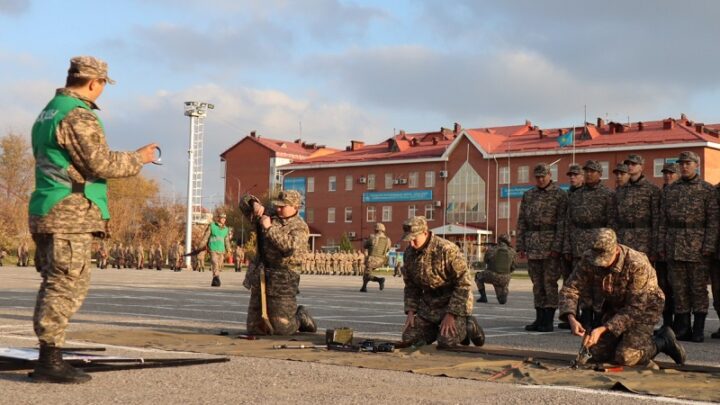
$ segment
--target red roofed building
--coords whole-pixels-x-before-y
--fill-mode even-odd
[[[260,196],[279,188],[279,179],[278,166],[331,153],[337,152],[337,149],[304,142],[299,139],[292,142],[261,137],[254,130],[252,132],[220,155],[221,161],[225,162],[225,204],[237,206],[239,197],[245,193],[251,193]]]
[[[343,232],[349,235],[356,249],[371,234],[377,221],[384,223],[391,239],[397,243],[402,233],[402,221],[413,215],[426,215],[429,226],[463,246],[469,256],[479,257],[479,240],[486,232],[515,234],[519,203],[524,191],[534,186],[533,167],[540,162],[557,162],[553,167],[553,178],[567,187],[566,169],[574,160],[581,164],[589,159],[599,160],[604,168],[603,182],[614,190],[614,182],[610,170],[630,153],[638,153],[645,158],[645,176],[659,186],[662,182],[661,169],[664,163],[675,159],[682,150],[692,150],[701,157],[700,174],[713,184],[720,180],[720,124],[708,125],[692,122],[684,116],[680,118],[626,124],[602,121],[574,128],[541,129],[528,122],[522,125],[491,128],[463,129],[458,123],[451,129],[422,133],[401,133],[381,143],[370,146],[356,140],[344,151],[312,157],[282,166],[285,187],[303,190],[306,197],[305,218],[311,228],[321,235],[315,247],[338,245]],[[559,147],[558,137],[574,129],[576,146]]]

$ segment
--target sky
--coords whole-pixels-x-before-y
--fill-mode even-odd
[[[355,139],[378,144],[402,129],[408,132],[432,131],[458,122],[467,128],[523,124],[526,119],[543,128],[574,125],[600,117],[621,122],[679,117],[682,112],[697,122],[720,123],[720,51],[720,1],[610,0],[474,0],[357,1],[323,0],[130,0],[120,1],[0,0],[0,103],[5,113],[0,116],[0,133],[14,132],[29,136],[33,120],[64,81],[71,56],[92,55],[109,62],[109,76],[117,81],[97,100],[111,149],[130,150],[157,141],[163,148],[163,166],[146,166],[142,174],[157,180],[163,192],[183,198],[186,189],[189,119],[183,115],[184,101],[205,101],[215,105],[206,118],[204,161],[204,200],[211,206],[222,201],[223,184],[219,154],[254,130],[264,137],[292,140],[297,138],[342,149]]]

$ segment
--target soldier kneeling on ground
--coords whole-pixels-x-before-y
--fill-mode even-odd
[[[509,291],[509,285],[512,273],[515,269],[515,262],[517,254],[511,246],[511,241],[509,235],[503,233],[498,240],[498,245],[488,250],[485,255],[484,260],[487,269],[476,273],[475,281],[481,297],[476,302],[486,303],[488,302],[485,289],[485,284],[492,284],[499,304],[506,304]]]
[[[410,246],[405,250],[404,261],[404,308],[407,316],[402,335],[403,342],[415,344],[422,342],[429,344],[437,340],[439,348],[467,345],[471,342],[477,346],[483,346],[485,339],[485,335],[476,318],[472,315],[473,303],[472,286],[465,258],[455,244],[431,233],[428,229],[425,217],[417,216],[406,220],[403,226],[403,241],[409,242]]]
[[[584,254],[580,263],[560,292],[560,317],[570,323],[572,334],[583,337],[583,345],[588,348],[595,362],[608,362],[628,366],[645,366],[659,353],[665,353],[678,364],[684,364],[686,357],[685,350],[678,342],[671,328],[663,327],[653,336],[653,329],[661,317],[665,298],[657,282],[655,271],[645,255],[617,242],[615,231],[608,228],[601,228],[594,232],[590,247]],[[602,300],[601,325],[587,332],[576,317],[577,305],[581,298],[586,298],[595,304]]]

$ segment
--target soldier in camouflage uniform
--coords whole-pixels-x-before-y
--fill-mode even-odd
[[[107,265],[108,254],[105,241],[101,240],[98,247],[97,256],[97,265],[99,269],[104,269],[108,266]]]
[[[207,251],[210,251],[211,261],[211,267],[212,277],[211,286],[216,287],[221,287],[221,281],[219,276],[224,264],[224,259],[227,253],[231,251],[230,235],[229,228],[225,225],[227,217],[224,212],[218,211],[215,216],[215,221],[210,223],[201,239],[200,246],[207,246]],[[198,261],[200,261],[199,254]]]
[[[178,258],[179,254],[178,249],[178,244],[174,242],[171,242],[168,248],[168,262],[170,269],[171,270],[175,271],[177,267]]]
[[[107,83],[113,83],[107,75],[107,64],[92,57],[76,57],[71,60],[65,89],[60,89],[37,118],[32,128],[32,143],[36,166],[35,188],[29,201],[29,228],[36,245],[35,264],[42,278],[33,318],[34,329],[40,343],[39,359],[32,374],[33,380],[60,383],[79,383],[91,380],[89,375],[63,361],[61,349],[65,342],[65,331],[72,315],[81,307],[89,288],[91,268],[90,263],[93,236],[105,237],[108,215],[106,179],[138,175],[143,165],[154,160],[156,144],[151,144],[132,152],[109,152],[101,121],[93,110],[97,108],[95,102],[102,93]]]
[[[367,256],[365,266],[363,273],[363,285],[359,292],[367,292],[367,285],[369,281],[378,282],[380,291],[384,289],[385,277],[372,276],[372,271],[387,264],[387,255],[392,244],[390,239],[385,235],[385,226],[381,223],[377,223],[375,227],[375,233],[366,240],[364,247]]]
[[[660,352],[667,354],[678,364],[684,364],[686,356],[685,351],[677,341],[671,328],[665,327],[653,336],[653,328],[659,319],[664,303],[664,296],[657,283],[655,272],[646,255],[617,242],[615,232],[607,227],[592,231],[589,248],[561,291],[560,310],[561,319],[568,320],[574,335],[583,337],[583,345],[589,349],[593,360],[600,363],[609,362],[627,366],[646,365]],[[595,301],[596,306],[602,307],[598,326],[587,331],[576,318],[576,310],[582,297]]]
[[[245,252],[242,246],[238,244],[233,251],[234,267],[235,272],[240,272],[242,268],[242,266],[245,260]]]
[[[672,287],[668,270],[668,264],[666,259],[657,255],[658,248],[656,246],[656,260],[654,264],[659,285],[665,296],[665,303],[663,311],[663,322],[662,326],[672,326],[674,319],[674,301]],[[661,191],[661,202],[664,197],[665,191],[668,186],[676,181],[679,177],[679,166],[675,163],[665,163],[662,170],[663,176],[663,187]],[[655,239],[658,240],[657,234]]]
[[[19,246],[17,250],[18,262],[18,266],[25,267],[29,266],[29,251],[27,242],[23,241]]]
[[[567,174],[570,186],[567,192],[568,194],[568,200],[572,198],[572,194],[583,187],[584,183],[584,176],[581,165],[571,164],[568,169]],[[564,254],[561,260],[562,274],[563,284],[571,274],[573,266],[572,259],[568,260]],[[563,328],[565,329],[569,329],[569,325]],[[562,327],[561,323],[558,327]]]
[[[247,319],[248,334],[267,334],[261,315],[260,281],[261,267],[263,268],[266,280],[267,312],[273,329],[272,333],[278,335],[290,335],[296,332],[316,332],[317,325],[303,305],[297,306],[297,298],[300,276],[301,257],[308,251],[309,230],[307,225],[297,213],[302,204],[302,195],[294,190],[287,190],[280,193],[274,203],[277,213],[271,217],[267,215],[265,208],[253,196],[245,196],[241,202],[241,209],[258,231],[258,254],[249,267],[244,285],[251,290]]]
[[[678,159],[681,176],[679,180],[666,187],[662,197],[658,250],[660,257],[667,260],[675,304],[675,317],[673,327],[679,340],[704,341],[704,326],[709,304],[707,286],[709,279],[709,264],[715,253],[718,237],[718,222],[719,216],[717,195],[713,186],[701,179],[697,172],[699,157],[693,152],[681,152]],[[694,316],[694,321],[691,326],[691,310]]]
[[[627,184],[630,180],[631,174],[630,176],[628,165],[624,163],[618,163],[613,171],[616,180],[615,183],[615,189],[616,191]]]
[[[431,344],[437,339],[439,348],[453,347],[460,344],[467,345],[472,341],[476,346],[483,346],[485,335],[472,313],[473,305],[472,285],[464,256],[455,244],[431,233],[428,229],[425,217],[418,216],[405,220],[403,240],[410,243],[405,252],[404,295],[404,309],[407,316],[402,335],[402,342]]]
[[[498,245],[490,249],[485,253],[484,262],[486,266],[486,270],[477,272],[475,276],[475,281],[481,297],[476,302],[486,303],[488,302],[485,289],[485,284],[492,284],[499,304],[503,305],[507,302],[507,298],[509,293],[509,285],[512,273],[515,269],[517,252],[511,247],[511,240],[509,235],[503,233],[498,240]],[[497,253],[501,251],[502,261],[498,259]]]
[[[548,332],[553,331],[553,324],[554,314],[558,304],[558,283],[561,273],[559,261],[563,247],[563,238],[567,205],[567,194],[551,179],[551,170],[549,165],[542,163],[533,168],[537,186],[523,193],[518,220],[518,241],[517,246],[520,257],[528,257],[528,272],[533,284],[534,305],[536,312],[535,321],[524,328],[529,331]]]
[[[138,244],[135,249],[135,255],[134,253],[135,259],[136,269],[140,270],[144,268],[145,264],[145,255],[144,248],[142,244]]]
[[[125,268],[131,268],[134,266],[135,262],[134,250],[130,244],[128,244],[125,249],[123,253],[125,260]]]
[[[584,184],[582,188],[570,194],[567,206],[567,215],[563,251],[566,260],[573,260],[573,271],[580,261],[584,252],[588,249],[593,233],[600,228],[608,227],[610,223],[609,216],[611,212],[612,192],[601,183],[602,165],[596,160],[587,160],[583,167],[584,175]],[[594,312],[601,312],[601,307],[592,307],[593,300],[580,300],[581,309],[580,320],[584,327],[589,328],[594,322]],[[599,305],[599,300],[596,300],[596,305]]]

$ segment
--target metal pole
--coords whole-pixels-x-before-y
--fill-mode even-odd
[[[198,117],[190,115],[190,131],[188,155],[188,185],[187,202],[186,225],[185,253],[188,253],[192,251],[191,240],[192,242],[192,225],[193,193],[193,173],[194,151],[194,126],[196,118]],[[189,270],[191,264],[191,257],[187,256],[185,259],[185,264]]]

